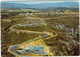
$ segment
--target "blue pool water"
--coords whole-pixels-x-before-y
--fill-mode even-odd
[[[43,49],[43,47],[30,47],[27,49]]]

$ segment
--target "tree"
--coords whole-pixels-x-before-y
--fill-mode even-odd
[[[60,11],[64,13],[64,10],[62,10]]]
[[[28,13],[32,13],[32,11],[28,11]]]

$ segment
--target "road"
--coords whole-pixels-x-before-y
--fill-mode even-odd
[[[36,31],[24,30],[15,29],[14,27],[18,26],[16,25],[14,25],[10,27],[10,30],[14,32],[15,32],[15,31],[19,33],[20,32],[33,33],[39,34],[43,34],[43,36],[40,36],[33,39],[31,39],[22,43],[21,44],[23,44],[28,43],[33,41],[38,40],[47,36],[49,36],[45,39],[47,39],[57,36],[57,33],[55,32],[54,31],[55,35],[53,33],[47,32],[42,32]],[[19,56],[23,56],[19,54],[16,54],[19,52],[15,49],[17,49],[20,44],[19,43],[18,45],[14,45],[9,47],[8,51],[13,54]],[[43,53],[44,54],[46,52],[42,51],[38,54]],[[44,19],[39,19],[41,20],[37,20],[37,21],[44,20]],[[29,52],[25,53],[28,54],[28,53]],[[36,20],[34,21],[36,22]],[[38,53],[37,51],[36,53]],[[47,19],[45,19],[45,20],[46,20]]]

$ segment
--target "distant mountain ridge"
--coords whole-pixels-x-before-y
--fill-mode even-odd
[[[78,8],[79,7],[79,3],[77,2],[67,2],[55,3],[48,3],[36,4],[31,4],[33,5],[26,4],[14,3],[2,2],[1,3],[1,8],[8,8],[8,9],[12,8],[16,9],[17,8],[28,8],[41,9],[50,8],[54,9],[58,7],[77,7]]]

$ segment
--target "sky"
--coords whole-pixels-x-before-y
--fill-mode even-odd
[[[11,2],[13,1],[8,1],[8,3],[15,3],[26,4],[36,4],[47,3],[56,3],[65,2],[63,1],[15,1]],[[5,2],[6,2],[6,1],[5,0]]]
[[[26,2],[18,2],[16,3],[28,4],[36,4],[47,3],[59,3],[64,1],[28,1]]]

